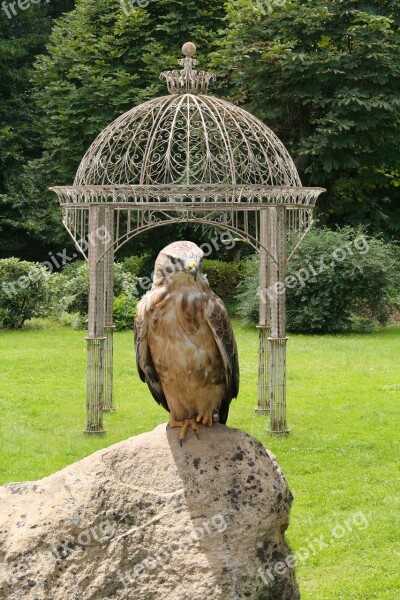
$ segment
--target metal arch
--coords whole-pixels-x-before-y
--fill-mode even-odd
[[[142,233],[158,227],[171,224],[194,223],[199,223],[230,231],[243,238],[258,254],[262,248],[269,255],[269,249],[261,243],[262,236],[259,227],[261,227],[261,213],[267,210],[267,205],[260,205],[250,212],[255,216],[255,225],[257,229],[256,237],[250,234],[248,230],[232,225],[228,219],[224,220],[221,216],[233,218],[229,210],[214,210],[207,206],[208,219],[204,214],[205,211],[199,211],[199,217],[197,217],[192,205],[186,205],[187,209],[182,205],[181,210],[168,211],[166,207],[154,205],[151,209],[147,209],[146,213],[152,216],[151,220],[131,229],[129,223],[133,212],[143,217],[143,213],[138,207],[114,208],[110,205],[111,209],[118,214],[125,213],[128,219],[127,225],[128,231],[120,236],[117,230],[117,236],[114,240],[112,245],[107,247],[101,258],[113,247],[116,252],[130,240]],[[287,221],[287,231],[291,234],[287,241],[297,238],[296,243],[287,259],[287,263],[291,260],[306,235],[311,228],[313,223],[312,209],[286,209]],[[63,222],[76,247],[87,261],[88,257],[83,246],[87,246],[87,242],[83,243],[86,235],[85,226],[89,219],[84,216],[89,209],[85,208],[73,209],[66,208]],[[79,237],[77,233],[78,229],[73,230],[69,225],[68,217],[72,211],[80,213],[80,217],[83,224],[79,231]],[[245,206],[241,212],[245,218],[247,213]],[[219,214],[220,218],[212,218],[213,214]],[[306,222],[304,223],[300,220],[302,215]],[[163,221],[157,215],[165,217]],[[270,257],[272,261],[276,262],[274,257]],[[297,228],[293,225],[297,222]],[[117,222],[119,228],[119,218]]]
[[[286,264],[288,264],[295,255],[297,251],[300,247],[303,241],[307,235],[310,231],[313,225],[313,221],[312,219],[308,227],[304,231],[300,238],[287,258]]]
[[[130,232],[122,236],[112,245],[108,247],[105,253],[114,245],[116,252],[132,239],[147,231],[161,227],[176,224],[181,224],[183,223],[182,219],[175,219],[173,218],[168,220],[152,223]],[[199,223],[210,226],[213,226],[223,231],[229,231],[243,237],[255,251],[259,253],[262,246],[253,236],[237,228],[224,224],[220,222],[203,219],[189,219],[185,222],[190,223]],[[269,254],[267,248],[263,249]],[[276,260],[271,256],[270,254],[271,259]]]
[[[172,218],[164,221],[150,223],[140,228],[132,230],[129,232],[121,236],[106,248],[104,252],[99,256],[98,260],[102,260],[112,247],[116,252],[121,249],[128,242],[144,232],[161,227],[177,224],[183,224],[184,220],[176,218]],[[263,246],[251,235],[237,228],[227,225],[223,225],[221,222],[204,219],[196,219],[190,218],[185,221],[191,223],[201,223],[209,226],[213,226],[222,231],[230,231],[238,235],[243,236],[243,241],[249,242],[248,243],[258,254]],[[74,242],[76,247],[81,253],[86,261],[88,261],[88,257],[86,253],[76,240],[71,229],[64,223],[65,228]],[[264,248],[268,255],[268,250]],[[270,259],[274,260],[272,255]]]
[[[297,242],[295,243],[288,256],[286,262],[287,265],[296,253],[305,238],[311,229],[314,223],[313,210],[309,208],[298,209],[294,209],[286,207],[287,223],[287,242],[293,241],[291,240],[297,237]]]

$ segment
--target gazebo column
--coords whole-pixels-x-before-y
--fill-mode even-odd
[[[286,416],[286,345],[287,341],[286,332],[286,297],[285,288],[286,258],[287,254],[286,249],[286,206],[269,207],[269,249],[270,253],[269,264],[269,282],[271,317],[271,333],[268,340],[269,350],[269,374],[270,396],[270,415],[271,433],[278,435],[288,435]]]
[[[103,427],[104,379],[104,350],[105,346],[104,327],[104,258],[105,242],[104,238],[105,216],[105,207],[92,205],[89,208],[89,251],[88,255],[89,261],[89,279],[90,283],[89,296],[88,334],[87,341],[88,346],[87,363],[87,397],[86,401],[87,411],[87,421],[85,433],[91,435],[102,435],[106,432]]]
[[[113,340],[115,327],[113,319],[114,315],[113,305],[114,301],[114,208],[105,208],[105,229],[107,240],[107,251],[104,257],[104,334],[105,338],[104,359],[104,399],[103,410],[109,412],[114,412],[115,410],[113,403]]]
[[[268,288],[268,211],[269,209],[265,208],[260,211],[260,256],[259,279],[259,323],[257,327],[259,332],[258,384],[258,404],[255,413],[261,415],[269,413],[270,409],[269,376],[269,345],[268,340],[270,332],[270,322]]]

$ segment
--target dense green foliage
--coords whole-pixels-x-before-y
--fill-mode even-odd
[[[400,161],[400,67],[398,58],[400,43],[400,5],[397,0],[319,0],[275,2],[247,0],[229,0],[228,5],[228,34],[214,60],[225,70],[234,88],[234,97],[267,122],[285,142],[295,158],[304,183],[328,187],[328,192],[319,202],[321,216],[327,224],[367,224],[376,234],[384,230],[389,237],[400,233]]]
[[[0,328],[18,329],[22,327],[25,321],[34,317],[38,317],[47,314],[47,307],[49,303],[49,296],[47,282],[50,275],[41,265],[25,261],[21,261],[16,258],[0,260]]]
[[[218,260],[204,260],[204,272],[207,276],[209,282],[213,292],[226,301],[232,301],[235,297],[237,290],[237,288],[242,279],[242,267],[240,262],[226,262]]]
[[[313,333],[333,333],[347,331],[351,329],[364,329],[376,322],[382,324],[386,323],[392,303],[400,301],[400,256],[397,247],[376,238],[368,237],[365,233],[349,228],[335,231],[313,229],[305,239],[299,251],[290,261],[286,281],[288,329],[292,332]],[[238,311],[245,319],[257,322],[259,297],[258,288],[258,259],[248,263],[245,282],[241,285],[238,297]],[[274,288],[268,291],[273,296]]]
[[[89,295],[89,275],[88,264],[82,261],[78,261],[64,268],[62,272],[50,276],[48,285],[52,292],[50,296],[52,301],[48,308],[48,314],[52,314],[58,317],[66,324],[72,325],[76,328],[85,328],[87,324],[88,303]],[[132,330],[137,301],[137,278],[126,268],[124,263],[116,263],[114,271],[115,319],[115,324],[118,329],[122,330],[130,328]],[[131,269],[134,262],[132,259],[129,263]]]
[[[201,66],[223,72],[213,91],[237,101],[266,121],[280,136],[292,152],[305,184],[326,186],[329,192],[319,201],[321,221],[328,224],[361,224],[392,239],[400,230],[400,197],[399,128],[400,68],[398,64],[400,8],[395,0],[350,0],[269,2],[262,0],[197,1],[159,0],[143,8],[116,0],[63,0],[29,7],[10,20],[0,11],[0,70],[3,84],[0,88],[0,168],[0,256],[13,255],[41,260],[46,250],[71,244],[62,226],[60,210],[54,195],[46,191],[49,185],[71,183],[80,160],[90,143],[108,123],[127,109],[166,91],[158,72],[176,66],[180,45],[189,38],[198,44]],[[205,232],[190,227],[165,229],[165,236],[142,235],[127,250],[128,255],[150,253],[152,261],[161,245],[175,238],[206,239]]]
[[[147,263],[148,259],[147,255],[138,256],[134,255],[133,256],[129,256],[124,259],[123,264],[123,270],[131,275],[132,278],[138,278],[147,275],[146,268]]]
[[[223,1],[206,0],[181,2],[177,0],[160,0],[144,9],[137,7],[133,9],[117,0],[77,0],[75,9],[58,20],[50,37],[46,54],[38,56],[32,76],[34,86],[31,100],[42,149],[41,155],[28,161],[14,199],[27,214],[33,204],[35,208],[33,234],[40,244],[46,248],[48,241],[64,245],[70,243],[61,223],[61,214],[56,196],[46,190],[52,184],[66,185],[71,183],[81,159],[94,138],[113,120],[128,109],[158,95],[166,95],[166,89],[159,77],[161,71],[177,66],[181,44],[191,37],[198,45],[204,65],[207,61],[207,55],[214,47],[217,30],[222,27]]]
[[[36,317],[51,317],[66,325],[79,329],[87,328],[87,320],[89,289],[89,275],[87,262],[78,261],[65,267],[62,272],[50,273],[39,264],[13,258],[0,260],[0,328],[21,328],[26,320]],[[135,314],[138,294],[138,286],[137,279],[123,263],[116,263],[115,268],[115,324],[118,330],[133,329],[133,319]],[[135,261],[133,259],[125,263],[131,268]]]
[[[3,8],[0,12],[0,209],[0,258],[12,255],[39,260],[41,256],[41,248],[36,248],[32,242],[37,242],[37,232],[45,215],[44,206],[40,204],[40,199],[30,187],[28,181],[23,185],[21,180],[26,166],[31,160],[40,158],[43,148],[42,144],[43,133],[37,121],[37,111],[32,96],[31,69],[36,56],[45,50],[45,45],[50,34],[53,20],[73,7],[73,0],[59,0],[48,3],[34,4],[26,10],[20,10],[17,5],[15,16],[10,8],[8,17]],[[53,240],[51,233],[49,239],[42,242],[45,248],[50,246]]]
[[[0,326],[5,328],[18,326],[22,327],[24,321],[34,316],[52,316],[63,324],[79,329],[87,328],[87,320],[89,289],[89,279],[88,264],[83,261],[77,261],[68,265],[60,272],[50,274],[43,267],[27,262],[21,262],[16,259],[2,259],[0,263]],[[118,330],[132,330],[138,298],[151,288],[151,271],[146,271],[147,257],[130,256],[120,263],[115,263],[114,308],[114,321]],[[204,267],[213,291],[229,303],[233,302],[239,284],[243,277],[241,263],[236,262],[230,263],[214,260],[206,260]],[[39,281],[32,287],[37,272],[42,275]],[[31,278],[26,277],[30,272]],[[25,279],[19,280],[22,275]]]
[[[129,331],[133,332],[134,328],[134,320],[136,315],[137,301],[125,292],[122,292],[114,301],[114,322],[115,326],[118,331]]]

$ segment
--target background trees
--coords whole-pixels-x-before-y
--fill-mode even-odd
[[[13,203],[20,206],[20,215],[30,213],[35,241],[43,253],[48,243],[70,244],[68,237],[62,226],[57,198],[46,190],[51,184],[71,184],[81,159],[90,144],[103,128],[123,112],[144,101],[167,92],[159,77],[161,71],[178,66],[181,45],[190,38],[199,45],[203,65],[207,67],[208,55],[215,47],[218,29],[223,25],[223,2],[211,0],[190,1],[160,0],[145,9],[137,8],[132,9],[118,0],[77,0],[75,9],[57,20],[48,41],[46,53],[38,56],[30,75],[32,83],[30,100],[35,119],[35,133],[40,141],[41,152],[25,157],[24,169],[19,171],[19,181],[14,183]],[[32,252],[32,247],[22,247],[18,254]],[[21,228],[27,228],[24,219],[20,218]],[[138,244],[143,245],[144,237]]]
[[[262,0],[257,6],[250,0],[229,0],[227,35],[216,57],[232,86],[231,93],[270,125],[284,141],[296,159],[304,184],[328,186],[328,194],[319,200],[320,217],[327,224],[366,224],[374,232],[384,230],[389,237],[400,233],[399,170],[399,121],[400,83],[399,42],[400,5],[395,1],[313,0],[306,2],[291,0],[270,4],[272,12],[264,12]]]
[[[400,8],[395,0],[352,0],[265,2],[261,0],[186,0],[157,0],[144,9],[116,0],[63,0],[19,12],[11,21],[1,12],[0,70],[1,74],[0,103],[1,122],[0,131],[0,256],[14,255],[40,261],[48,249],[71,243],[62,227],[57,199],[46,190],[50,185],[71,183],[82,155],[95,137],[110,121],[129,108],[166,91],[158,73],[176,65],[181,43],[191,38],[198,46],[200,60],[203,67],[220,70],[222,76],[212,91],[240,103],[266,121],[288,146],[297,163],[304,184],[326,186],[329,192],[319,201],[320,221],[329,226],[363,224],[373,233],[383,232],[388,239],[396,239],[400,231],[400,166],[399,162],[400,64],[398,60]],[[135,241],[135,253],[143,253],[149,242],[145,235]],[[192,237],[192,230],[170,229],[166,235]],[[165,240],[156,239],[154,254]]]
[[[0,9],[0,256],[12,255],[40,259],[44,250],[35,247],[37,240],[36,234],[41,218],[40,212],[32,211],[38,202],[38,197],[33,190],[29,197],[20,184],[26,165],[32,160],[41,156],[43,145],[43,133],[37,122],[37,112],[32,95],[31,69],[37,55],[43,52],[55,18],[73,7],[73,0],[62,0],[33,6],[26,11],[20,11],[11,19]]]

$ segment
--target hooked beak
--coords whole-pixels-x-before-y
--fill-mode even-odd
[[[199,267],[198,263],[193,261],[188,265],[189,273],[190,273],[196,282],[197,279],[198,271]]]

